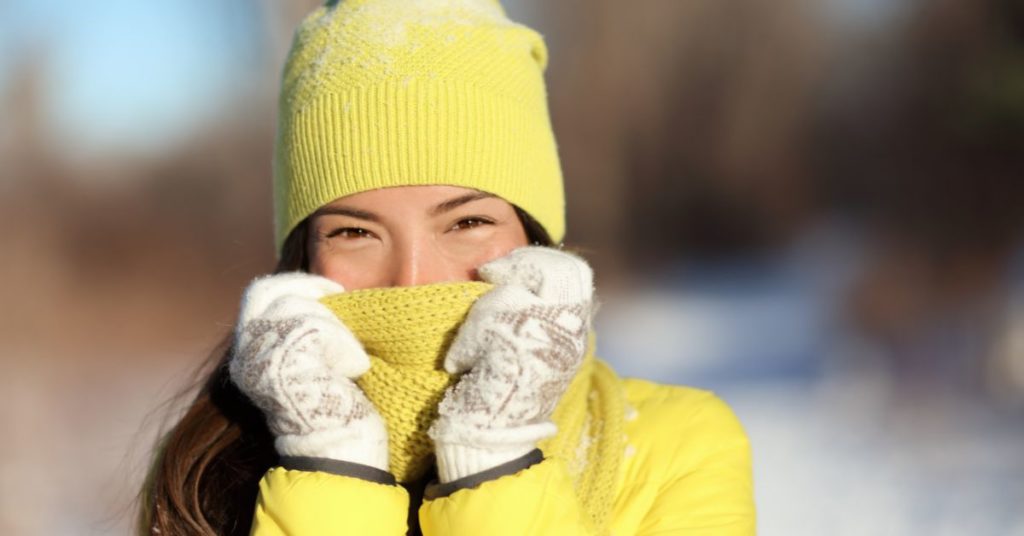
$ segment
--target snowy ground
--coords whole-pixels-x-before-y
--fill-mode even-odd
[[[886,368],[884,358],[866,344],[853,342],[836,316],[837,303],[856,263],[852,256],[813,244],[786,257],[740,266],[707,266],[624,296],[608,298],[598,320],[598,352],[623,375],[712,389],[733,407],[749,433],[754,451],[759,533],[766,536],[919,535],[1024,536],[1024,415],[1019,411],[1000,410],[982,397],[934,383],[930,389],[906,388]]]

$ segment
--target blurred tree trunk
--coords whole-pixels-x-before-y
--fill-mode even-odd
[[[761,247],[789,237],[815,208],[805,157],[812,98],[823,73],[827,33],[810,0],[794,0],[766,3],[743,0],[721,0],[713,2],[576,0],[545,4],[557,38],[550,73],[555,120],[560,138],[569,191],[571,232],[576,241],[610,252],[612,258],[626,252],[636,262],[732,252]]]

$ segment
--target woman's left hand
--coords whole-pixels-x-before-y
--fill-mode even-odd
[[[448,482],[518,459],[536,448],[538,441],[555,434],[557,430],[549,418],[577,371],[585,355],[593,305],[593,276],[590,266],[580,257],[553,248],[528,246],[481,266],[479,272],[482,279],[497,286],[474,304],[446,355],[445,368],[450,374],[466,373],[449,389],[439,407],[439,417],[429,432],[435,443],[439,475],[443,482]]]

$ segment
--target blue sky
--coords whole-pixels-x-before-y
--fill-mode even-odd
[[[0,88],[6,86],[12,68],[38,53],[46,62],[43,100],[49,129],[56,141],[74,153],[113,147],[144,150],[162,146],[183,136],[230,101],[231,92],[244,90],[246,78],[258,64],[261,29],[257,13],[246,5],[259,6],[250,0],[178,0],[171,2],[149,2],[129,0],[34,2],[27,0],[13,0],[0,6]]]
[[[0,1],[0,93],[6,88],[13,68],[37,54],[45,59],[43,100],[46,131],[61,151],[72,154],[158,152],[189,136],[195,129],[230,106],[267,69],[280,70],[263,41],[265,29],[259,8],[265,3],[255,0],[180,0],[157,2],[138,0],[106,0],[91,2],[64,0],[49,2],[26,0]],[[506,6],[514,17],[528,16],[530,0],[506,0]]]

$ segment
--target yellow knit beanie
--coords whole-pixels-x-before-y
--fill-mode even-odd
[[[543,75],[548,55],[541,35],[509,20],[496,0],[345,0],[329,2],[312,13],[298,27],[284,70],[279,105],[279,120],[274,159],[275,234],[278,252],[293,227],[322,206],[343,196],[373,189],[409,185],[451,185],[491,192],[526,211],[543,226],[555,242],[561,241],[565,231],[562,175],[548,113]]]

